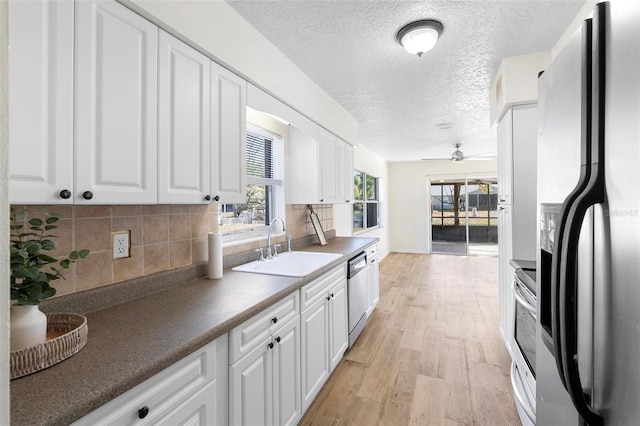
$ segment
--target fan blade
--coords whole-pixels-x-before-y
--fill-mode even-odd
[[[450,157],[446,158],[422,158],[421,161],[450,161],[453,159]]]

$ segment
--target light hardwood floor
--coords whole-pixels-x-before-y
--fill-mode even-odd
[[[380,301],[355,345],[349,350],[301,421],[300,425],[492,425],[521,425],[514,404],[509,374],[510,359],[498,328],[498,257],[405,254],[391,253],[380,263]]]

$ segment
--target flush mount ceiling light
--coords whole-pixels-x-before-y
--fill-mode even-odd
[[[408,24],[399,30],[396,36],[397,41],[404,47],[406,51],[412,54],[416,54],[420,57],[426,52],[432,49],[435,45],[439,37],[443,31],[443,26],[440,22],[433,20],[420,20]]]

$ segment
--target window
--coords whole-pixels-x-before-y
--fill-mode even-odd
[[[379,222],[379,179],[356,170],[354,173],[354,193],[353,216],[353,229],[354,233],[378,226]]]
[[[247,127],[246,135],[247,201],[242,204],[219,204],[219,220],[220,230],[226,234],[252,231],[257,234],[265,233],[268,225],[273,218],[283,214],[284,206],[283,169],[284,147],[280,137],[265,130],[252,126]]]

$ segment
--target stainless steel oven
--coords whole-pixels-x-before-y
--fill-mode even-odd
[[[535,283],[535,271],[521,269],[517,269],[513,280],[512,289],[515,299],[514,334],[515,347],[513,351],[513,360],[511,376],[517,406],[524,424],[535,425],[536,389],[535,369],[536,345],[536,331],[537,305]]]

